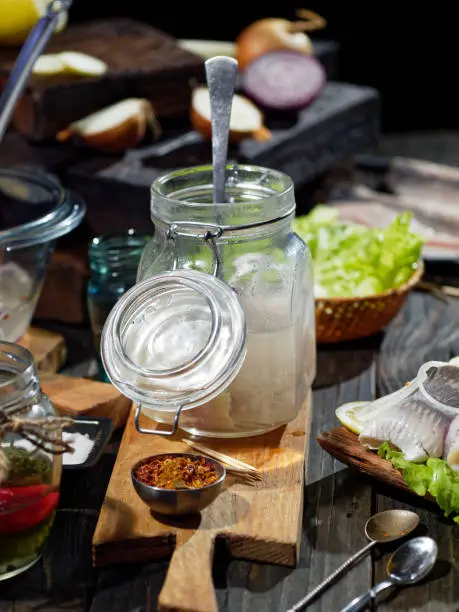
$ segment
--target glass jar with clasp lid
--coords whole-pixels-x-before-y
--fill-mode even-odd
[[[258,435],[292,421],[297,415],[310,390],[315,373],[315,316],[311,259],[308,248],[290,228],[295,209],[293,183],[285,174],[260,167],[234,165],[227,168],[226,192],[228,203],[212,204],[212,166],[205,166],[172,172],[157,179],[152,186],[151,213],[155,228],[154,236],[144,249],[138,272],[138,284],[117,303],[104,328],[101,350],[106,371],[113,384],[134,401],[154,420],[176,426],[179,413],[181,428],[195,435],[218,437],[237,437]],[[176,368],[186,368],[186,392],[180,388],[183,374],[176,374]]]

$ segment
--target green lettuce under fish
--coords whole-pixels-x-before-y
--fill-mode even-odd
[[[452,470],[445,460],[430,457],[425,463],[414,463],[405,459],[403,453],[392,448],[389,443],[385,442],[378,448],[378,456],[391,461],[393,467],[401,471],[404,480],[408,487],[420,496],[424,496],[428,493],[434,498],[446,517],[450,517],[459,525],[459,473]]]
[[[347,224],[340,221],[338,215],[338,209],[330,206],[317,206],[308,215],[297,217],[293,222],[293,230],[308,244],[314,263],[315,291],[316,297],[360,297],[383,292],[398,287],[407,281],[412,275],[420,258],[424,241],[422,237],[410,231],[412,214],[408,212],[400,213],[389,226],[383,229]]]

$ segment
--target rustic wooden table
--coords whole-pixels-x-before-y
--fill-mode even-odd
[[[405,498],[370,481],[336,461],[320,449],[315,440],[316,434],[336,424],[334,410],[338,404],[355,399],[367,399],[394,390],[415,375],[419,366],[428,359],[446,360],[459,353],[459,310],[454,302],[446,303],[426,294],[414,293],[401,313],[383,335],[367,341],[319,349],[318,374],[314,396],[314,416],[305,499],[300,563],[295,570],[231,559],[219,548],[216,553],[214,582],[217,588],[220,609],[229,612],[283,612],[331,572],[352,553],[365,543],[362,525],[373,512],[395,507],[413,508],[420,514],[423,528],[438,542],[439,561],[429,581],[421,585],[396,592],[379,610],[408,610],[439,612],[459,610],[459,571],[457,555],[459,548],[459,530],[432,508],[411,497]],[[65,473],[62,484],[62,495],[56,521],[47,550],[41,562],[27,573],[0,586],[0,612],[57,611],[88,612],[153,612],[168,562],[139,566],[128,566],[96,571],[91,567],[91,540],[118,446],[115,439],[96,467],[85,471]],[[316,611],[334,612],[383,577],[389,547],[383,547],[364,560],[308,609]]]

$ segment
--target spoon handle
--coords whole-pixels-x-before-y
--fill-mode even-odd
[[[393,583],[390,581],[382,581],[376,585],[365,594],[354,599],[344,608],[339,612],[358,612],[364,609],[381,593],[387,590],[393,586]]]
[[[291,608],[286,612],[296,612],[300,610],[311,602],[323,592],[341,576],[371,551],[372,548],[376,545],[376,541],[372,541],[348,559],[331,574]]]
[[[212,144],[213,179],[213,191],[214,203],[225,203],[225,185],[231,110],[237,75],[238,63],[233,57],[217,56],[209,59],[205,62],[206,78],[210,96],[211,114]]]

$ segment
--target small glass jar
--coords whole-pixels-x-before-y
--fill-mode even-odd
[[[292,421],[297,416],[312,384],[316,367],[315,316],[311,259],[307,245],[291,230],[291,221],[296,210],[292,180],[285,174],[264,168],[237,165],[228,167],[226,189],[228,203],[213,205],[212,166],[199,167],[176,171],[160,177],[152,185],[151,213],[155,228],[154,236],[145,248],[139,267],[138,282],[154,279],[168,271],[195,270],[220,281],[233,290],[243,310],[247,332],[246,355],[238,373],[222,390],[218,396],[195,405],[180,416],[180,427],[193,435],[216,437],[238,437],[258,435]],[[129,373],[133,363],[142,368],[137,354],[126,353],[121,336],[121,327],[111,326],[106,335],[106,345],[103,349],[109,377],[115,385],[119,384],[121,368],[115,373],[114,362],[129,362]],[[159,410],[151,404],[148,409],[149,416],[160,422],[173,424],[176,415],[172,408]],[[124,380],[131,388],[125,394],[138,401],[139,384],[144,402],[148,402],[144,385],[130,375]],[[145,331],[136,335],[147,334],[149,315],[146,306],[144,314],[137,317],[145,322]],[[124,301],[120,308],[126,309],[126,322],[134,311],[129,303]],[[186,342],[186,334],[182,333],[182,342]],[[152,355],[150,366],[155,366]]]
[[[92,239],[89,248],[89,260],[90,276],[87,288],[87,303],[96,352],[99,358],[100,352],[100,339],[105,320],[116,302],[127,290],[135,284],[138,267],[142,252],[150,236],[138,234],[131,228],[126,234],[99,236]],[[99,375],[102,380],[108,380],[102,365],[99,360]]]
[[[0,432],[6,417],[14,415],[28,420],[28,440],[19,432],[5,432],[0,438],[1,457],[0,476],[0,580],[12,577],[28,569],[39,559],[51,529],[59,496],[59,489],[62,467],[62,456],[51,454],[40,449],[33,442],[33,422],[43,418],[57,416],[53,405],[41,391],[37,372],[31,353],[19,345],[7,342],[0,342]],[[48,434],[52,439],[61,435],[58,431]]]

